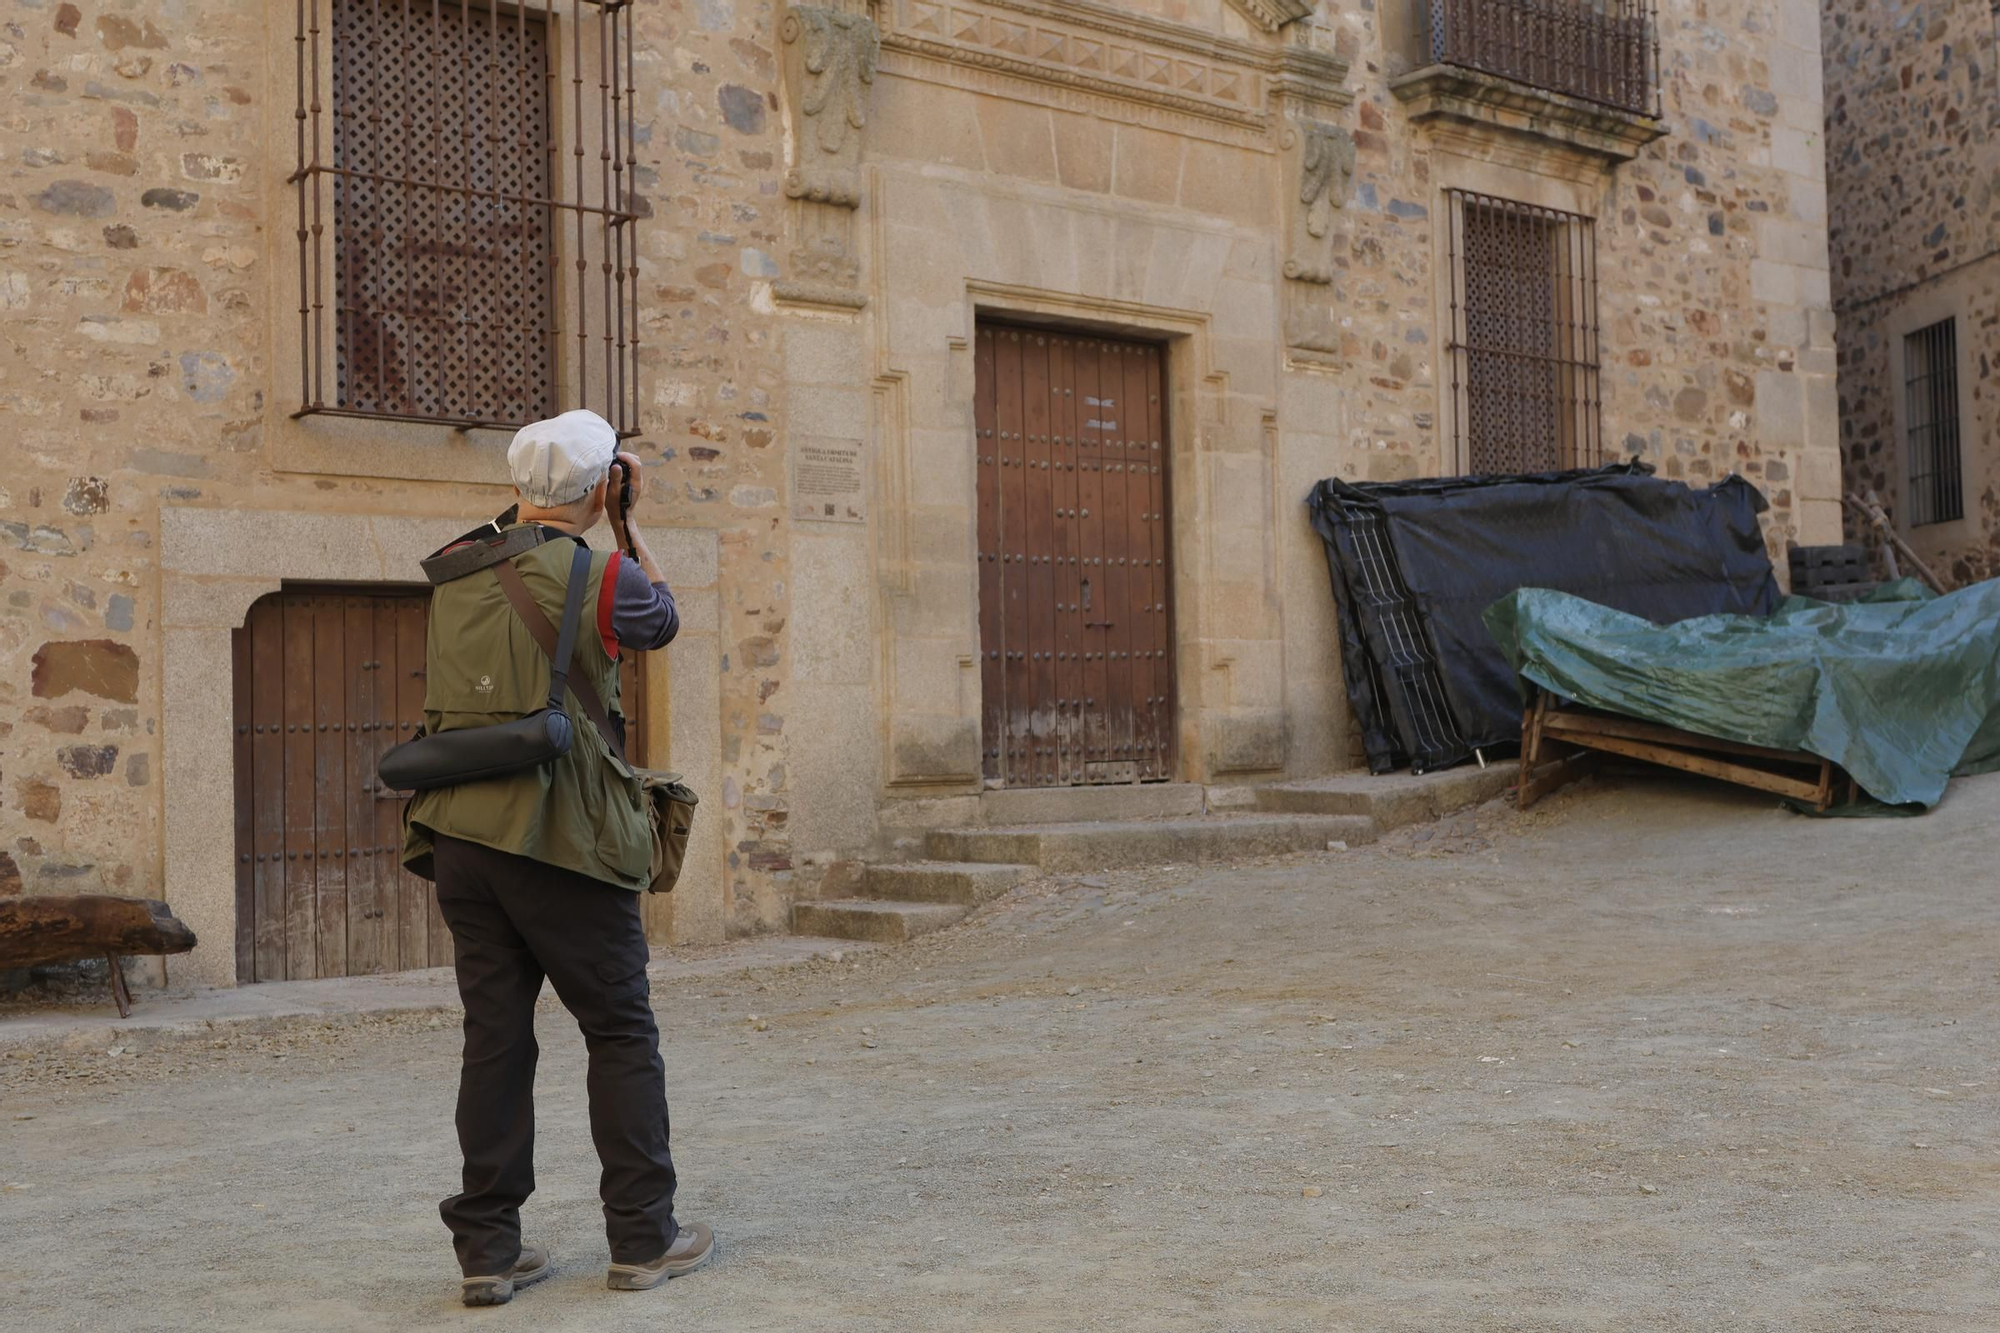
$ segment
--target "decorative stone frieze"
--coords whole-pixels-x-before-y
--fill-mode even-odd
[[[985,0],[978,4],[937,0],[896,0],[881,7],[889,22],[882,41],[886,49],[920,58],[993,71],[1026,80],[1253,127],[1267,126],[1267,101],[1290,81],[1317,83],[1338,93],[1347,62],[1301,48],[1260,46],[1085,0]],[[1274,13],[1311,10],[1305,0],[1255,0],[1258,7]]]

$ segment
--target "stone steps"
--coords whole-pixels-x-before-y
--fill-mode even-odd
[[[1509,760],[1484,767],[1468,765],[1426,775],[1349,773],[1318,779],[1245,787],[1209,788],[1208,803],[1211,810],[1300,814],[1361,815],[1370,818],[1379,833],[1430,821],[1501,796],[1518,778],[1518,764]]]
[[[1012,826],[1198,816],[1206,812],[1205,789],[1196,783],[1146,783],[1033,789],[998,789],[985,791],[980,797],[977,824],[984,826]]]
[[[797,934],[883,943],[903,943],[917,936],[947,927],[966,916],[972,909],[970,905],[953,903],[894,902],[871,899],[841,899],[795,903],[792,909],[792,930]]]
[[[974,906],[996,897],[1035,873],[1034,867],[1016,864],[928,861],[867,866],[860,892],[868,899],[953,904]]]
[[[989,792],[983,797],[976,826],[932,831],[925,836],[925,861],[866,866],[853,897],[795,904],[791,917],[794,933],[895,944],[957,922],[978,906],[1037,874],[1080,872],[1151,865],[1216,863],[1325,848],[1332,841],[1358,847],[1389,830],[1432,820],[1501,795],[1516,777],[1514,764],[1496,764],[1488,768],[1466,767],[1423,776],[1352,773],[1308,781],[1206,789],[1190,784]]]
[[[1094,870],[1160,864],[1201,863],[1323,849],[1333,840],[1355,845],[1374,840],[1374,822],[1366,815],[1297,815],[1253,813],[1235,816],[1129,821],[1111,821],[935,831],[927,836],[926,851],[932,859],[1031,865],[1045,872]]]

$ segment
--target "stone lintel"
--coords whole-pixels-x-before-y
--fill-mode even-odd
[[[1528,85],[1503,77],[1458,66],[1431,65],[1391,80],[1389,89],[1408,106],[1412,121],[1452,123],[1541,140],[1548,145],[1602,158],[1613,164],[1634,158],[1641,148],[1670,132],[1665,123],[1656,117],[1621,110]]]

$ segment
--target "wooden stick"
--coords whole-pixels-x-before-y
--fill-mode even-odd
[[[121,1019],[130,1018],[132,1009],[131,997],[123,976],[119,955],[107,952],[105,956],[109,967],[112,993],[118,1008]]]
[[[1865,498],[1850,492],[1844,496],[1845,502],[1860,512],[1885,543],[1904,554],[1934,591],[1943,594],[1946,590],[1938,576],[1893,527],[1876,494],[1871,487]],[[1893,566],[1893,557],[1889,563]]]

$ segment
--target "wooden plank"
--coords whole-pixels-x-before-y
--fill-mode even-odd
[[[286,761],[284,719],[283,595],[275,594],[260,599],[252,608],[246,622],[251,643],[252,775],[252,842],[255,915],[253,980],[282,980],[288,978],[285,903],[285,811]]]
[[[1715,778],[1805,801],[1818,801],[1820,788],[1818,781],[1807,782],[1739,764],[1666,746],[1606,735],[1565,737],[1571,742],[1595,750],[1663,765],[1699,775]]]
[[[1021,336],[1023,381],[1021,391],[1024,435],[1025,540],[1029,670],[1028,714],[1030,729],[1028,779],[1035,786],[1054,785],[1055,775],[1054,544],[1054,509],[1050,433],[1049,335],[1025,330]]]
[[[979,588],[978,618],[981,676],[982,772],[986,781],[997,782],[1004,777],[1003,753],[1005,744],[1003,592],[1002,539],[1000,527],[1001,482],[995,416],[995,330],[982,324],[975,332],[975,430],[976,542]]]
[[[1516,802],[1518,809],[1524,809],[1534,800],[1533,775],[1538,756],[1536,717],[1543,695],[1537,690],[1523,709]]]
[[[232,769],[234,804],[235,895],[236,911],[235,940],[235,975],[242,982],[255,980],[255,921],[254,820],[253,672],[251,631],[247,625],[232,630]]]
[[[1172,481],[1165,351],[1154,347],[1148,365],[1151,483],[1150,487],[1155,518],[1153,530],[1154,570],[1152,584],[1155,602],[1153,639],[1158,652],[1155,707],[1159,777],[1166,780],[1178,776],[1178,659],[1174,613],[1172,529]]]
[[[339,593],[322,593],[309,598],[313,623],[314,702],[312,742],[314,783],[314,837],[313,848],[317,975],[325,977],[347,976],[347,918],[345,850],[347,841],[348,775],[346,759],[346,662],[343,599]]]
[[[1543,725],[1549,733],[1569,736],[1599,734],[1660,744],[1693,746],[1701,749],[1788,763],[1812,765],[1821,762],[1818,756],[1733,741],[1631,718],[1563,709],[1549,709]]]
[[[411,902],[412,885],[422,883],[400,869],[402,799],[387,799],[379,785],[375,791],[371,865],[385,914],[382,950],[386,969],[393,971],[423,966],[428,959],[423,920]],[[399,739],[396,733],[399,702],[398,601],[390,598],[376,598],[371,609],[373,636],[371,654],[371,715],[365,722],[372,760],[378,765],[381,758]]]
[[[1057,784],[1074,786],[1084,780],[1083,742],[1080,701],[1082,688],[1082,627],[1078,591],[1080,582],[1075,379],[1075,338],[1059,335],[1051,343],[1051,450],[1055,512],[1054,573],[1056,681],[1054,710]]]
[[[1140,659],[1139,685],[1141,692],[1136,702],[1140,780],[1156,780],[1169,776],[1165,761],[1166,725],[1164,705],[1168,650],[1165,634],[1164,599],[1165,532],[1159,454],[1160,349],[1149,347],[1139,361],[1146,377],[1142,389],[1146,413],[1139,441],[1142,446],[1135,464],[1139,471],[1135,492],[1141,509],[1145,565],[1136,586],[1140,601],[1135,638]]]
[[[375,642],[373,605],[376,598],[356,593],[340,598],[343,623],[344,748],[346,759],[346,844],[343,850],[347,889],[347,975],[369,975],[389,969],[387,918],[378,855],[373,852],[378,817],[375,796],[376,755],[373,732],[362,729],[375,716],[374,689],[378,674],[373,665]]]
[[[1098,411],[1104,435],[1103,468],[1103,620],[1105,631],[1106,692],[1103,699],[1107,732],[1106,759],[1119,765],[1132,761],[1132,704],[1131,635],[1133,612],[1129,591],[1131,528],[1128,477],[1126,473],[1127,436],[1133,423],[1128,393],[1128,344],[1106,342]]]
[[[1103,563],[1105,551],[1103,515],[1105,440],[1101,414],[1104,371],[1104,342],[1094,338],[1078,341],[1075,358],[1075,393],[1077,422],[1079,583],[1078,595],[1083,698],[1079,709],[1085,768],[1108,760],[1109,731],[1105,708],[1108,680],[1106,668],[1107,635],[1103,625],[1105,588]]]
[[[1125,568],[1130,627],[1128,648],[1132,723],[1131,758],[1140,781],[1154,776],[1151,703],[1153,696],[1152,553],[1150,452],[1150,393],[1146,367],[1153,349],[1145,345],[1133,345],[1128,351],[1126,366],[1127,405],[1130,412],[1124,472],[1128,511],[1128,556]]]
[[[1021,333],[1016,329],[998,329],[995,347],[995,415],[1001,486],[1000,512],[1003,639],[1003,776],[1008,785],[1031,784],[1032,735],[1031,664],[1028,658],[1029,621],[1027,595],[1026,458],[1021,398],[1022,370]]]
[[[648,767],[648,745],[646,708],[649,654],[621,648],[618,661],[618,699],[614,702],[625,722],[625,753],[627,762],[636,767]]]
[[[315,676],[313,606],[303,594],[289,593],[283,596],[284,839],[284,941],[287,978],[295,980],[318,977],[317,896],[312,855],[317,837],[313,733]]]
[[[1584,777],[1595,771],[1601,757],[1591,750],[1564,746],[1566,752],[1524,773],[1517,791],[1517,810],[1525,810],[1539,799],[1560,787]]]

